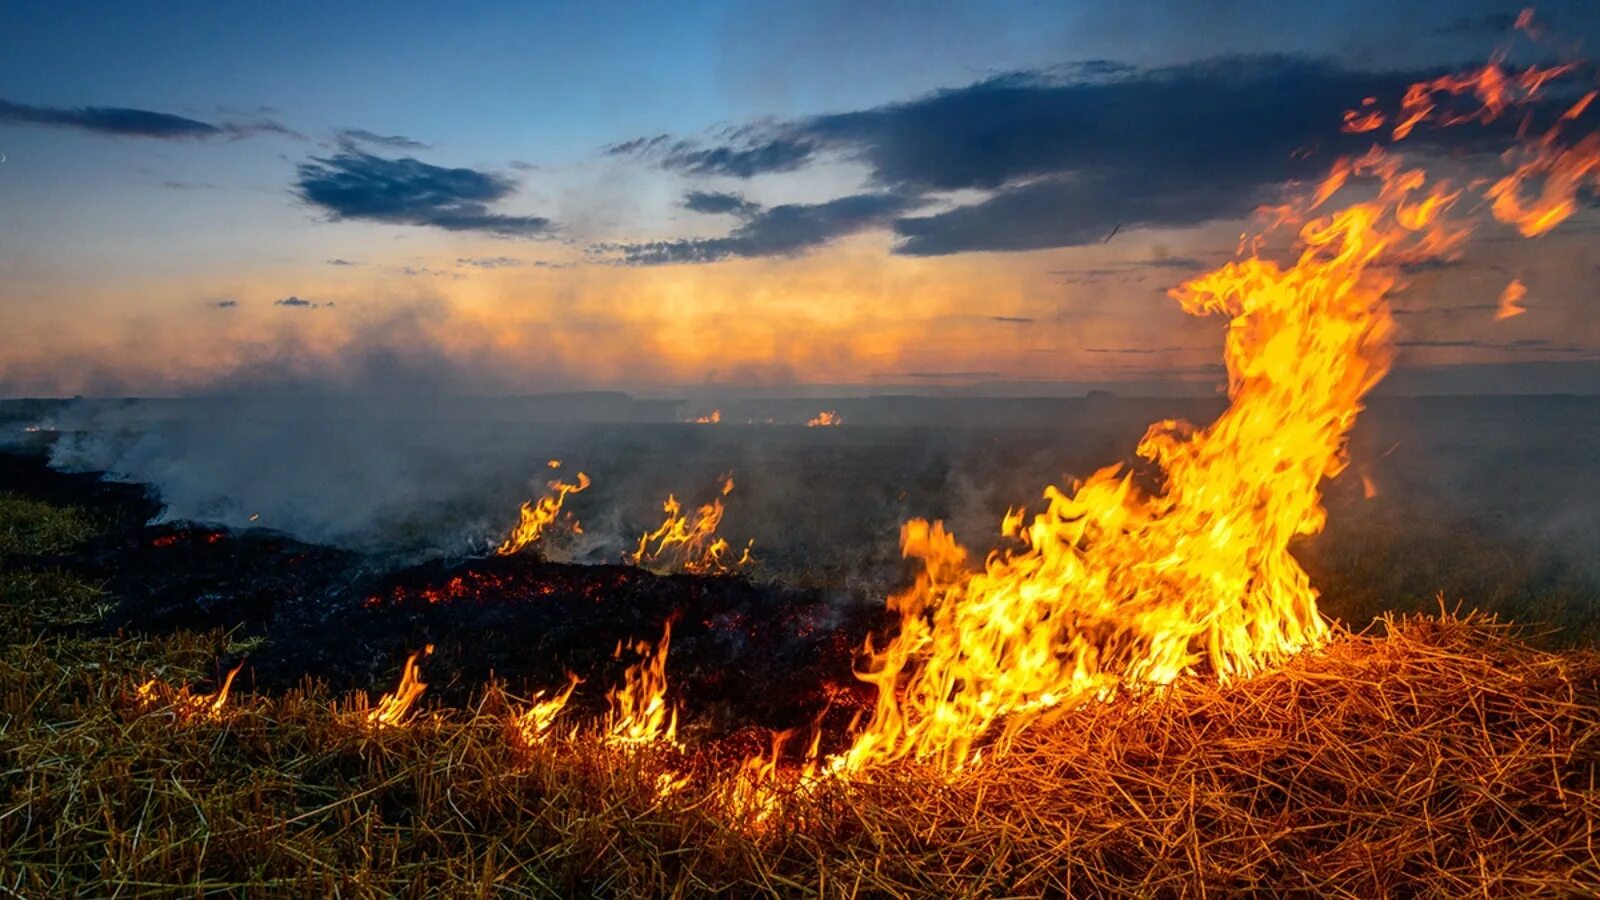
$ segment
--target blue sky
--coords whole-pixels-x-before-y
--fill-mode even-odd
[[[911,365],[915,327],[866,315],[891,285],[959,284],[922,313],[923,329],[992,311],[1028,318],[1096,313],[1091,339],[1176,344],[1202,335],[1170,310],[1150,320],[1152,286],[1134,278],[1122,308],[1051,273],[1153,263],[1152,273],[1229,248],[1240,219],[1272,183],[1306,173],[1280,162],[1354,91],[1379,91],[1413,73],[1480,60],[1505,39],[1516,3],[1361,3],[1052,3],[354,4],[8,3],[0,37],[0,173],[0,299],[20,326],[0,341],[0,370],[9,391],[186,390],[268,357],[304,360],[343,342],[373,340],[394,316],[508,333],[559,329],[568,350],[491,384],[520,388],[584,383],[572,349],[609,327],[642,356],[682,342],[641,311],[681,306],[700,332],[748,300],[761,278],[807,283],[840,309],[822,318],[866,327],[858,352],[797,354],[763,378],[869,380]],[[1565,46],[1600,39],[1597,6],[1570,0],[1538,10]],[[593,382],[666,382],[723,377],[707,364],[610,369]],[[972,333],[973,368],[991,369],[1015,335]],[[153,114],[192,132],[151,136],[101,112]],[[773,343],[743,325],[706,357],[754,352]],[[314,298],[326,322],[284,325],[286,297]],[[1551,316],[1535,340],[1570,339],[1573,316]],[[141,338],[189,365],[140,363]],[[1228,111],[1211,132],[1185,97]],[[1109,250],[1092,238],[1139,215]],[[1093,374],[1068,358],[1040,377]],[[1113,92],[1082,87],[1108,78],[1129,83]],[[240,312],[232,322],[201,315],[222,308]],[[353,199],[378,179],[384,193]]]

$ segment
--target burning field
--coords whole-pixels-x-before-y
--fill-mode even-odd
[[[1593,836],[1600,805],[1600,653],[1551,649],[1480,613],[1387,617],[1356,633],[1331,621],[1297,552],[1327,525],[1324,487],[1351,467],[1350,433],[1393,357],[1392,296],[1409,271],[1465,253],[1475,226],[1535,239],[1561,224],[1600,183],[1591,66],[1513,67],[1498,59],[1478,70],[1417,83],[1400,98],[1353,98],[1344,133],[1371,136],[1369,151],[1340,159],[1321,182],[1291,186],[1229,262],[1172,289],[1185,312],[1226,319],[1227,406],[1206,425],[1166,418],[1148,427],[1131,460],[1044,491],[1042,509],[1008,511],[992,552],[969,551],[942,521],[910,518],[899,533],[908,575],[883,603],[853,602],[842,589],[753,578],[763,545],[723,527],[744,475],[724,474],[699,496],[661,500],[658,521],[605,565],[562,562],[587,534],[573,506],[602,480],[554,458],[506,534],[481,553],[400,565],[267,531],[148,523],[157,509],[139,488],[53,472],[36,458],[8,457],[0,550],[7,655],[0,667],[0,737],[8,762],[0,818],[0,888],[26,896],[219,893],[251,889],[288,894],[777,895],[1196,895],[1250,890],[1344,896],[1600,892]],[[1435,128],[1474,128],[1507,146],[1495,178],[1466,177],[1429,156],[1434,172],[1401,153],[1407,139]],[[823,441],[858,421],[828,408],[805,421]],[[1516,316],[1527,289],[1510,278],[1498,314]],[[680,425],[733,428],[718,408]]]

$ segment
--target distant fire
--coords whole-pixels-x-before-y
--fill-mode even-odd
[[[562,517],[562,507],[568,495],[586,490],[591,484],[589,477],[580,471],[575,482],[569,483],[556,478],[547,483],[550,493],[535,502],[524,502],[520,509],[520,520],[509,535],[496,551],[500,555],[514,554],[535,543]],[[569,514],[566,519],[567,527],[574,533],[582,533],[581,525]],[[560,460],[550,460],[547,464],[550,469],[558,469],[561,464]]]
[[[805,423],[809,427],[816,427],[837,426],[843,424],[843,420],[834,410],[823,410]]]
[[[685,422],[696,424],[717,424],[721,422],[722,416],[720,409],[714,409],[710,413],[693,418],[685,419]]]
[[[720,496],[699,507],[692,517],[684,513],[682,505],[674,495],[669,495],[663,506],[666,518],[659,527],[641,536],[634,551],[624,558],[628,564],[648,568],[708,575],[728,574],[750,564],[753,541],[749,542],[736,557],[728,540],[715,535],[724,514],[723,498],[734,490],[734,479],[724,475]]]

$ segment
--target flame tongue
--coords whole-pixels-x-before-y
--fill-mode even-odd
[[[955,770],[977,759],[973,746],[1004,719],[1001,743],[1050,706],[1106,694],[1122,686],[1159,685],[1201,666],[1225,679],[1250,674],[1328,636],[1309,578],[1289,551],[1291,540],[1322,529],[1320,482],[1345,468],[1344,443],[1368,392],[1388,371],[1393,320],[1384,296],[1395,285],[1397,264],[1436,257],[1458,249],[1468,230],[1444,226],[1441,217],[1463,194],[1375,148],[1360,159],[1342,160],[1306,198],[1276,211],[1277,223],[1298,225],[1298,257],[1286,265],[1252,254],[1183,284],[1171,294],[1191,314],[1229,317],[1225,346],[1231,406],[1207,428],[1167,420],[1150,426],[1137,452],[1160,468],[1160,489],[1146,493],[1121,466],[1099,471],[1069,492],[1048,487],[1046,509],[1024,525],[1022,513],[1009,513],[1003,528],[1023,549],[991,554],[980,572],[969,571],[966,552],[938,522],[911,521],[902,528],[903,553],[923,563],[915,585],[888,600],[900,617],[900,630],[861,675],[879,689],[873,717],[835,767],[850,770],[910,757]],[[1591,138],[1563,150],[1556,125],[1515,173],[1490,189],[1495,217],[1537,234],[1571,213],[1576,187],[1597,179],[1600,157]],[[1491,120],[1562,72],[1535,69],[1516,78],[1494,65],[1472,76],[1424,83],[1407,94],[1396,140],[1427,120],[1444,125]],[[1324,215],[1316,212],[1355,178],[1377,179],[1377,197]],[[1476,114],[1437,115],[1432,99],[1439,93],[1475,95],[1483,107]],[[1543,190],[1532,202],[1519,199],[1523,181],[1543,176]]]

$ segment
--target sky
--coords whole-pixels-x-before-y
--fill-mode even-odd
[[[841,386],[877,391],[993,383],[1216,381],[1224,322],[1185,316],[1165,289],[1232,256],[1255,208],[1367,139],[1339,132],[1342,113],[1368,95],[1393,100],[1415,78],[1481,62],[1509,39],[1520,5],[1471,0],[1394,2],[698,3],[39,3],[11,0],[0,24],[0,395],[167,395],[253,388],[441,391],[500,394],[603,388],[667,394],[697,386]],[[1486,227],[1460,262],[1413,274],[1396,298],[1402,368],[1499,367],[1514,381],[1523,366],[1600,362],[1600,319],[1590,311],[1600,265],[1589,212],[1532,243]],[[1600,3],[1566,0],[1537,8],[1547,43],[1515,51],[1533,60],[1580,53],[1600,40]],[[1485,152],[1481,137],[1419,136],[1417,151],[1468,166]],[[1527,315],[1495,322],[1494,299],[1512,276],[1528,285]]]

